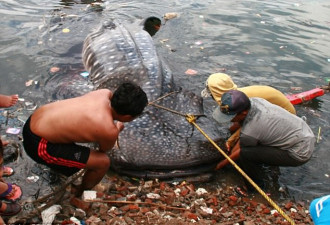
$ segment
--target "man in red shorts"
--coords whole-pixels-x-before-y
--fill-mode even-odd
[[[24,148],[28,155],[35,161],[45,165],[67,176],[71,176],[82,168],[86,169],[82,182],[76,193],[77,197],[81,196],[84,190],[90,189],[100,182],[103,177],[110,167],[110,160],[106,152],[112,149],[118,137],[119,133],[123,130],[124,126],[123,122],[129,122],[133,120],[142,113],[148,102],[145,92],[138,86],[132,83],[122,83],[114,93],[107,89],[96,90],[82,96],[55,102],[45,105],[36,110],[27,121],[23,130]],[[92,149],[75,143],[93,143],[99,143],[99,150]]]

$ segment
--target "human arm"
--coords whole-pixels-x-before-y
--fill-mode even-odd
[[[240,141],[238,140],[232,149],[231,153],[230,153],[229,157],[234,161],[238,159],[240,154]],[[227,158],[218,163],[215,169],[218,170],[222,168],[228,164],[230,163],[228,159]]]
[[[240,145],[239,141],[237,142],[236,143],[232,149],[231,154],[230,152],[229,158],[230,158],[234,161],[238,159],[240,154]],[[218,170],[222,168],[230,163],[228,159],[227,158],[218,163],[215,169]]]
[[[98,141],[99,145],[99,150],[103,152],[106,152],[112,149],[118,140],[119,133],[124,129],[124,124],[121,122],[119,121],[115,123],[111,130],[107,135],[103,136],[101,140]]]
[[[240,136],[241,128],[239,127],[228,139],[226,143],[227,151],[230,152],[230,151],[233,147],[239,140]]]

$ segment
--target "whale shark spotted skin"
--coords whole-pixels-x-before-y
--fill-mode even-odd
[[[171,71],[163,59],[158,55],[151,35],[141,26],[137,24],[124,24],[116,20],[103,22],[97,29],[85,38],[82,48],[82,60],[85,68],[89,73],[88,79],[81,76],[75,70],[63,69],[64,73],[50,77],[45,84],[45,90],[55,99],[71,98],[88,92],[94,89],[107,88],[114,91],[123,81],[132,81],[141,86],[146,93],[150,102],[157,100],[157,104],[172,110],[185,114],[204,115],[202,98],[175,85]],[[119,173],[135,177],[154,178],[169,178],[196,175],[212,171],[219,160],[224,159],[221,155],[201,133],[182,116],[166,110],[148,105],[141,116],[133,121],[125,124],[125,128],[120,134],[118,140],[119,145],[109,152],[112,169]],[[228,128],[218,126],[214,119],[205,116],[201,116],[195,121],[202,130],[223,149],[225,140],[229,136]],[[160,100],[156,99],[168,95]]]
[[[180,90],[164,98],[156,103],[171,109],[186,114],[203,115],[203,103],[201,98],[190,92],[177,88],[173,82],[172,74],[169,69],[158,56],[151,36],[139,26],[124,25],[116,20],[104,22],[98,30],[88,35],[84,42],[82,55],[85,67],[90,73],[90,79],[96,89],[101,88],[108,88],[114,91],[122,81],[132,81],[140,85],[147,94],[149,102],[176,90]],[[213,169],[214,164],[222,158],[220,154],[206,139],[201,133],[188,123],[185,117],[149,105],[140,117],[129,123],[125,124],[125,128],[119,135],[119,147],[112,150],[110,154],[112,166],[116,171],[136,176],[163,177],[169,176],[173,177],[196,173]],[[228,135],[227,129],[220,128],[212,119],[200,116],[197,120],[198,125],[207,132],[210,137],[223,147],[225,139]]]

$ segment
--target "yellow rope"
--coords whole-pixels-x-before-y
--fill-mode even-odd
[[[149,105],[155,106],[155,107],[163,109],[178,115],[184,116],[188,122],[194,125],[206,138],[206,139],[210,141],[213,145],[230,163],[241,173],[244,178],[248,180],[253,187],[275,208],[291,225],[295,225],[295,222],[287,215],[285,213],[265,192],[241,169],[221,148],[199,127],[196,123],[196,116],[204,116],[202,115],[198,115],[184,114],[157,104],[154,103],[155,101],[149,103]]]
[[[171,112],[185,117],[188,122],[192,124],[206,137],[221,154],[239,171],[244,178],[248,180],[253,187],[274,207],[291,225],[295,225],[295,222],[287,215],[285,213],[263,190],[239,167],[219,146],[194,122],[196,122],[196,115],[185,114],[176,111],[154,103],[155,101],[154,102],[150,102],[149,105],[151,105]],[[197,116],[203,116],[201,115],[197,115]]]
[[[295,224],[293,220],[287,215],[285,213],[266,193],[246,174],[227,154],[204,132],[195,122],[196,121],[196,117],[192,115],[187,114],[186,117],[187,121],[195,126],[217,149],[237,170],[241,173],[243,177],[245,177],[260,194],[277,210],[288,222],[293,225]]]

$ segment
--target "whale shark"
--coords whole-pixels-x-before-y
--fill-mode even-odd
[[[109,153],[111,161],[111,169],[121,174],[142,178],[172,178],[198,175],[213,172],[216,165],[223,157],[218,151],[193,125],[189,123],[184,115],[196,115],[196,122],[219,147],[224,148],[226,139],[229,135],[228,129],[218,125],[213,118],[204,116],[203,99],[192,92],[178,86],[174,83],[173,74],[163,58],[159,56],[152,37],[159,30],[160,20],[155,17],[150,17],[140,24],[123,23],[115,19],[104,21],[84,39],[82,50],[82,59],[84,67],[89,73],[88,80],[78,75],[66,76],[53,76],[45,83],[45,90],[60,98],[73,97],[95,89],[106,88],[114,91],[123,81],[131,81],[141,86],[148,96],[148,102],[162,106],[160,108],[150,104],[146,108],[141,116],[131,122],[125,124],[125,129],[120,133],[117,144]]]
[[[121,82],[132,81],[140,85],[147,95],[149,102],[156,101],[159,105],[183,114],[204,115],[202,98],[175,85],[173,79],[173,75],[163,59],[158,55],[151,34],[139,26],[127,24],[123,24],[116,20],[106,21],[94,32],[88,35],[84,42],[82,54],[84,66],[90,73],[90,80],[96,89],[103,88],[115,89]],[[185,117],[166,110],[149,105],[141,117],[125,125],[125,129],[119,135],[119,146],[110,152],[110,156],[113,169],[119,172],[140,177],[158,177],[192,175],[211,170],[218,161],[222,158],[220,154],[193,125],[189,124]],[[219,126],[211,117],[199,116],[197,122],[201,128],[205,130],[211,138],[222,147],[228,134],[228,129]],[[157,99],[166,95],[167,96],[157,101]]]

